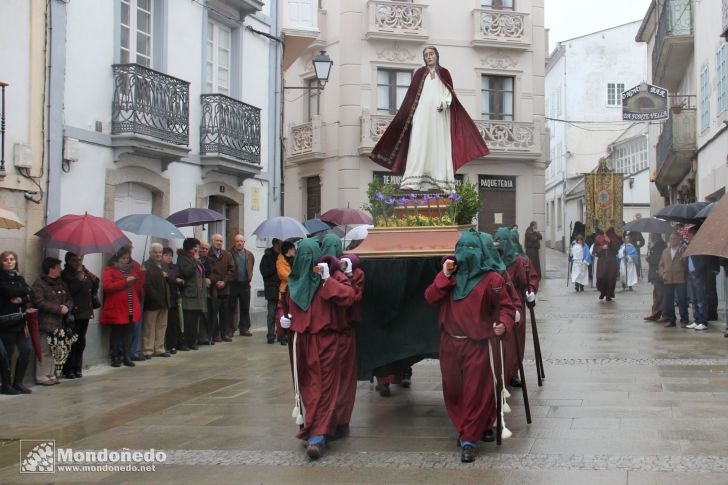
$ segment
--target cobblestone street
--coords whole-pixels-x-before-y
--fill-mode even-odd
[[[493,443],[480,443],[475,464],[462,465],[453,429],[444,409],[438,361],[425,361],[415,366],[412,389],[393,388],[392,398],[381,398],[367,381],[359,383],[350,437],[333,443],[322,460],[310,464],[295,434],[295,425],[290,416],[293,403],[287,350],[282,346],[265,344],[265,331],[257,330],[252,338],[235,337],[235,341],[142,363],[133,369],[102,366],[87,371],[84,378],[48,388],[34,387],[32,396],[0,396],[0,483],[24,482],[187,483],[451,483],[649,484],[728,483],[728,339],[722,338],[724,322],[713,322],[707,332],[662,327],[642,320],[651,302],[651,287],[644,279],[633,292],[618,291],[614,302],[600,302],[594,289],[578,293],[565,285],[565,255],[547,249],[548,266],[536,309],[547,377],[542,388],[537,386],[531,341],[527,347],[525,364],[534,423],[526,425],[520,392],[513,392],[507,424],[514,436],[498,447]],[[101,449],[163,450],[168,458],[152,472],[57,472],[53,474],[19,474],[19,439],[55,439],[56,446],[81,450]]]

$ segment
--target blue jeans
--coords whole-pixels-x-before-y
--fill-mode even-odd
[[[688,283],[692,294],[694,322],[698,324],[703,324],[707,325],[707,314],[705,281],[702,276],[697,274],[696,272],[689,273]]]
[[[131,346],[131,357],[139,357],[141,339],[142,327],[142,321],[133,323],[133,332]]]
[[[687,283],[679,283],[677,284],[665,284],[664,289],[663,310],[670,323],[675,324],[676,320],[675,308],[674,304],[676,293],[677,295],[681,324],[689,322],[687,299]]]

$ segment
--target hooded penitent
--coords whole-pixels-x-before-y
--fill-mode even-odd
[[[505,227],[500,227],[495,234],[495,240],[499,245],[499,250],[502,260],[506,267],[510,266],[514,262],[515,262],[519,254],[517,249],[513,242],[513,238],[512,229]]]
[[[513,243],[519,256],[523,257],[524,259],[528,259],[527,255],[524,250],[519,240],[519,233],[517,229],[511,229]]]
[[[333,234],[329,234],[324,237],[321,243],[321,250],[324,255],[328,255],[338,257],[336,258],[341,258],[343,252],[341,239],[337,235]]]
[[[308,310],[312,300],[322,281],[320,275],[313,272],[313,268],[317,263],[322,254],[318,244],[316,240],[309,238],[301,241],[298,245],[297,251],[288,280],[288,284],[290,293],[290,297],[303,311]]]
[[[454,300],[464,299],[489,271],[497,271],[501,274],[505,267],[497,256],[497,252],[489,235],[479,233],[471,228],[462,234],[456,245],[455,254],[457,262],[456,283],[453,295]]]

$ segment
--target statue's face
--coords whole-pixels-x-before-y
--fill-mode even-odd
[[[427,48],[423,53],[424,60],[427,66],[431,66],[429,67],[436,66],[438,63],[438,56],[436,52],[432,49]]]

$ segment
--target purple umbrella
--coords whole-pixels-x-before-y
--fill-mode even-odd
[[[166,219],[177,227],[184,227],[195,226],[222,221],[226,219],[224,215],[214,210],[202,208],[189,208],[176,212]]]

